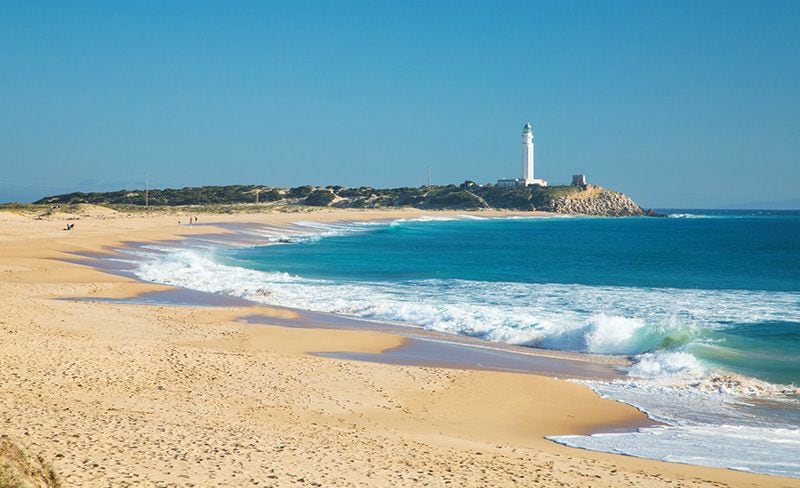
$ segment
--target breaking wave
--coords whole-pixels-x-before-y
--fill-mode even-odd
[[[169,249],[159,246],[139,257],[135,273],[141,279],[213,293],[231,295],[267,304],[400,323],[443,332],[468,335],[496,342],[590,353],[629,356],[626,378],[612,382],[582,381],[603,396],[633,405],[666,425],[627,433],[552,437],[557,442],[577,447],[665,460],[800,477],[800,439],[797,386],[773,383],[720,368],[712,359],[740,360],[750,367],[755,360],[751,350],[734,350],[721,334],[740,327],[770,330],[771,323],[796,325],[800,323],[800,293],[788,291],[659,288],[545,283],[491,282],[456,279],[423,279],[399,281],[374,281],[312,279],[285,273],[256,270],[214,247]],[[326,224],[299,222],[294,227],[266,230],[259,236],[271,244],[312,242],[327,237],[365,232],[378,226],[398,227],[407,222],[467,220],[463,217],[423,217],[418,219],[376,223],[348,223]],[[710,215],[670,214],[671,218],[714,218]]]
[[[314,280],[282,273],[257,271],[227,264],[210,249],[182,249],[166,254],[155,254],[142,261],[136,272],[140,279],[209,292],[236,296],[267,304],[417,325],[432,330],[467,335],[497,342],[591,353],[638,355],[630,373],[643,377],[681,374],[701,368],[688,353],[671,357],[670,362],[654,353],[660,351],[675,351],[691,343],[710,341],[715,330],[731,322],[800,321],[800,314],[794,306],[798,297],[791,293],[731,290],[692,290],[552,284],[496,283],[459,280],[415,280],[395,282],[377,282]]]
[[[681,213],[674,213],[672,214],[668,214],[667,217],[672,218],[681,218],[694,219],[713,218],[712,216],[708,215],[701,214]]]

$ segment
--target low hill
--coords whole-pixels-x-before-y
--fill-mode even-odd
[[[112,192],[72,193],[41,198],[35,204],[64,205],[88,203],[102,205],[168,206],[241,204],[248,203],[267,205],[329,206],[343,208],[413,207],[423,209],[461,209],[466,210],[486,208],[529,211],[534,210],[571,214],[621,216],[644,215],[645,211],[624,194],[596,186],[507,187],[481,186],[468,181],[460,185],[432,186],[379,189],[368,187],[349,188],[340,186],[280,188],[250,185],[211,186],[156,190],[121,190]]]

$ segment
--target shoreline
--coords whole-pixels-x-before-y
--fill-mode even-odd
[[[397,470],[376,470],[369,461],[355,467],[338,464],[329,452],[357,460],[370,451],[388,464],[403,461],[432,472],[431,481],[451,476],[453,482],[482,484],[466,466],[449,476],[444,468],[467,456],[495,476],[489,484],[513,484],[519,475],[546,485],[560,482],[587,483],[583,473],[591,473],[595,483],[663,486],[666,480],[680,480],[688,484],[722,483],[740,486],[763,483],[800,486],[799,480],[625,457],[563,447],[543,438],[644,416],[632,407],[600,398],[584,386],[529,374],[376,364],[318,357],[309,354],[346,350],[361,354],[376,354],[402,346],[402,338],[383,332],[245,325],[237,321],[254,310],[273,321],[304,320],[295,312],[257,305],[253,307],[222,305],[211,308],[52,300],[72,296],[125,298],[170,288],[141,282],[59,260],[75,253],[102,252],[143,235],[147,242],[189,237],[210,218],[234,222],[258,221],[278,225],[312,214],[204,215],[201,226],[176,228],[173,215],[131,218],[103,214],[82,216],[73,232],[54,231],[53,222],[12,216],[0,232],[0,285],[3,289],[2,347],[6,357],[22,359],[29,350],[50,350],[53,356],[33,358],[34,367],[9,361],[1,412],[7,417],[6,432],[49,457],[70,484],[132,484],[143,480],[185,483],[187,475],[196,483],[235,484],[236,475],[271,476],[255,464],[258,450],[271,452],[280,473],[275,484],[316,474],[298,475],[293,457],[260,444],[262,438],[287,443],[260,429],[270,427],[306,453],[318,441],[334,451],[312,450],[328,482],[340,475],[343,484],[376,483],[411,483],[410,478],[398,478]],[[153,461],[152,443],[185,450],[193,445],[200,463]],[[377,446],[405,444],[432,452],[453,463],[431,463],[413,453],[402,453],[397,460],[379,455]],[[245,439],[255,447],[215,456],[214,446],[204,449],[199,441],[208,426],[221,424],[215,440],[225,447]],[[82,453],[79,442],[66,453],[60,433],[92,431],[91,439],[99,446]],[[136,449],[120,438],[126,431],[143,435],[144,445]],[[91,419],[86,423],[56,407],[64,402]],[[135,418],[170,426],[169,434],[148,428]],[[233,383],[220,385],[213,378],[215,371],[227,371]],[[247,404],[243,410],[225,400],[234,392]],[[348,212],[319,212],[331,220],[355,214]],[[103,378],[133,379],[131,389]],[[66,370],[73,375],[54,382],[52,372]],[[316,436],[336,433],[336,447]],[[393,218],[394,212],[355,213]],[[173,411],[156,413],[154,406],[167,404]],[[259,372],[273,381],[264,383],[251,376]],[[305,435],[295,424],[299,421],[313,432]],[[407,217],[434,212],[396,212]],[[73,356],[85,368],[68,366]],[[201,430],[186,424],[187,420],[201,422]],[[141,361],[129,353],[138,352],[151,361]],[[103,458],[118,462],[112,466],[101,465]],[[209,398],[191,393],[201,387]],[[508,466],[506,474],[490,466]],[[90,460],[88,470],[77,456]],[[555,469],[554,462],[571,468]],[[265,370],[258,359],[273,367]],[[222,225],[215,232],[228,233]],[[541,465],[551,463],[549,472]]]
[[[559,361],[571,361],[588,363],[608,368],[628,366],[629,362],[622,357],[531,347],[491,341],[469,336],[429,330],[409,323],[400,323],[307,310],[278,305],[266,305],[253,300],[225,294],[214,293],[141,280],[132,271],[133,267],[114,266],[114,259],[124,257],[123,251],[141,249],[142,242],[126,242],[123,247],[110,249],[102,254],[84,254],[81,259],[67,261],[132,279],[141,284],[166,288],[153,290],[143,290],[135,296],[65,297],[61,299],[140,305],[215,307],[267,307],[283,311],[294,316],[290,319],[255,314],[242,316],[239,320],[248,324],[306,328],[382,332],[405,337],[409,339],[458,345],[468,348],[484,349],[527,357],[531,356]],[[188,241],[168,240],[151,243],[161,246],[168,244],[179,250]],[[625,376],[607,372],[596,376],[586,376],[580,379],[607,379]],[[219,241],[219,245],[241,244],[241,240],[236,239],[227,243]],[[219,234],[201,234],[193,237],[201,237]],[[535,374],[537,370],[517,370],[531,372]],[[491,369],[475,365],[479,369]],[[467,365],[465,361],[456,361]],[[232,238],[239,237],[231,234]]]

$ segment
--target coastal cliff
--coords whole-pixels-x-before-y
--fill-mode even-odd
[[[555,186],[501,187],[490,185],[480,185],[467,181],[459,185],[439,185],[383,189],[368,187],[349,188],[340,186],[279,188],[251,185],[241,185],[190,187],[180,189],[127,190],[112,192],[75,193],[45,197],[34,203],[48,205],[93,204],[136,209],[146,205],[150,208],[181,206],[223,206],[240,205],[283,208],[292,207],[379,208],[402,207],[436,210],[469,210],[488,209],[526,211],[545,211],[563,214],[603,216],[627,216],[650,215],[625,194],[593,185],[571,186]]]

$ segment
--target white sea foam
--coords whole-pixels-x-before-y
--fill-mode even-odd
[[[672,218],[698,219],[713,218],[712,216],[703,214],[681,213],[674,213],[672,214],[668,214],[667,217]]]
[[[159,249],[143,256],[136,273],[142,279],[216,293],[223,293],[265,303],[418,325],[429,329],[480,337],[491,341],[597,353],[632,355],[633,359],[627,379],[613,382],[583,382],[603,396],[634,405],[668,426],[631,433],[557,437],[552,440],[573,446],[664,460],[702,464],[799,477],[800,441],[796,425],[779,418],[767,418],[741,398],[769,398],[799,392],[791,388],[710,370],[682,348],[686,344],[706,340],[706,332],[733,322],[800,321],[798,293],[725,290],[691,290],[549,284],[491,283],[456,280],[423,280],[400,282],[350,282],[307,279],[282,273],[256,271],[226,264],[212,249]],[[306,225],[295,237],[307,239],[324,232],[331,235],[359,228],[354,223],[342,227]]]
[[[132,257],[141,260],[136,273],[142,279],[216,293],[223,293],[269,304],[419,325],[429,329],[479,337],[490,341],[605,354],[623,354],[633,356],[627,379],[613,382],[583,382],[603,396],[635,405],[668,426],[633,433],[558,437],[553,440],[573,446],[652,458],[794,476],[800,473],[796,460],[800,458],[797,423],[785,423],[781,417],[766,418],[743,399],[767,399],[799,393],[796,389],[712,370],[684,349],[687,344],[709,341],[708,332],[731,323],[753,323],[773,321],[800,322],[800,297],[799,293],[726,290],[694,290],[552,284],[491,283],[456,280],[423,280],[400,282],[372,282],[313,280],[281,273],[256,271],[228,264],[212,249],[170,248],[137,250]],[[265,229],[259,234],[272,243],[297,242],[363,231],[381,223],[323,224],[299,221],[294,228]],[[457,218],[423,218],[413,220],[453,220]]]
[[[687,352],[669,351],[658,351],[656,352],[642,354],[636,357],[628,372],[631,377],[647,379],[668,378],[673,382],[677,380],[695,380],[705,376],[706,370],[697,358]]]
[[[153,255],[142,263],[136,273],[142,279],[210,292],[228,294],[276,305],[415,324],[429,329],[469,335],[500,342],[597,353],[634,355],[682,345],[700,338],[704,332],[727,322],[800,321],[796,294],[778,292],[657,289],[551,284],[494,283],[457,280],[423,280],[400,282],[350,282],[305,279],[280,273],[261,272],[222,264],[211,250],[182,249],[168,254]],[[637,365],[637,371],[652,373],[657,365],[645,357]]]
[[[468,216],[435,216],[421,215],[423,216],[412,218],[403,218],[395,219],[388,224],[391,226],[397,226],[409,222],[442,222],[451,221],[466,220]]]
[[[323,238],[366,232],[376,227],[389,225],[388,221],[344,222],[323,223],[311,221],[296,221],[289,227],[265,227],[250,232],[250,234],[261,238],[257,245],[304,243],[318,241]]]
[[[729,425],[704,424],[694,425],[647,428],[631,433],[614,433],[585,436],[554,436],[549,439],[569,446],[668,461],[734,469],[783,476],[800,477],[800,430]]]
[[[660,371],[651,377],[602,382],[598,381],[576,381],[588,386],[604,397],[633,405],[664,425],[626,433],[598,434],[587,436],[554,436],[549,439],[569,446],[669,461],[746,470],[776,475],[800,477],[800,429],[791,410],[798,407],[796,397],[784,397],[784,405],[770,399],[776,395],[797,394],[796,389],[774,385],[754,379],[733,375],[718,376],[713,370],[703,377],[690,357],[672,358],[666,362],[675,362],[670,372],[678,375],[669,377],[660,376]]]

